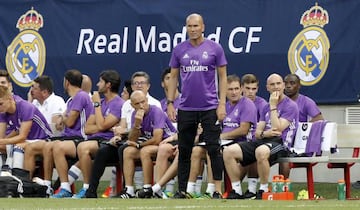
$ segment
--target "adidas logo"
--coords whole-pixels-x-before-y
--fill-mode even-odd
[[[188,54],[186,53],[183,57],[183,59],[185,59],[189,58]]]

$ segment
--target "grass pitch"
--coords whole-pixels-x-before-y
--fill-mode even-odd
[[[38,198],[0,198],[0,209],[4,209],[8,210],[15,209],[33,209],[40,210],[44,209],[51,210],[66,209],[97,210],[112,209],[141,210],[174,209],[178,210],[185,209],[185,210],[192,209],[199,210],[236,209],[255,210],[259,209],[263,210],[302,209],[308,210],[312,209],[321,210],[330,210],[355,209],[359,210],[360,204],[360,200],[337,201],[336,183],[315,183],[315,192],[324,198],[324,200],[305,200],[283,201],[240,200],[230,200],[192,199],[177,200],[175,199],[164,200],[160,199],[131,199],[125,200],[117,198],[113,198],[83,199],[79,200],[73,199],[60,199]],[[296,196],[299,191],[306,188],[306,183],[293,183],[293,191]],[[360,198],[360,189],[351,189],[352,198]],[[99,191],[99,196],[107,186],[108,182],[100,182]],[[76,182],[76,189],[81,189],[82,182]]]
[[[172,199],[167,200],[155,199],[132,199],[128,200],[116,199],[84,199],[80,200],[68,199],[34,199],[26,198],[22,199],[10,198],[0,199],[0,208],[4,209],[77,209],[92,210],[115,209],[137,210],[164,209],[192,209],[201,210],[224,209],[247,209],[252,210],[259,209],[263,210],[296,209],[314,209],[318,210],[345,209],[359,209],[360,201],[339,201],[335,200],[301,201],[271,201],[249,200],[199,200],[195,199],[183,200],[176,200]]]

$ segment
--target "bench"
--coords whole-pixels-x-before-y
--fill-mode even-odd
[[[314,198],[314,192],[313,167],[318,163],[327,163],[327,167],[330,169],[336,168],[340,168],[344,170],[344,177],[346,188],[346,200],[351,198],[350,186],[351,182],[350,177],[350,169],[355,163],[360,162],[359,154],[360,142],[360,125],[352,124],[336,124],[336,138],[330,138],[331,144],[336,144],[336,148],[340,152],[332,153],[328,150],[322,150],[322,154],[318,156],[304,157],[291,157],[283,158],[279,159],[279,162],[289,162],[291,168],[307,168],[307,183],[309,198],[312,199]],[[343,155],[343,151],[347,149],[353,150],[351,155]],[[325,133],[329,131],[324,130]]]
[[[313,167],[319,163],[324,163],[328,162],[331,155],[330,153],[331,147],[335,146],[337,142],[337,124],[328,122],[326,125],[321,136],[321,153],[319,154],[314,153],[310,156],[298,157],[292,157],[280,158],[277,162],[290,162],[290,168],[306,168],[307,184],[309,199],[314,199],[314,186]],[[297,130],[293,149],[296,153],[300,154],[305,153],[306,149],[306,145],[309,135],[309,133],[312,127],[312,123],[300,123]],[[319,121],[315,123],[320,123]]]
[[[339,154],[330,155],[327,166],[329,169],[340,168],[344,170],[344,177],[346,189],[346,199],[351,199],[351,187],[350,172],[350,168],[356,163],[360,163],[359,153],[360,143],[360,124],[338,124],[337,147],[340,151]],[[342,150],[353,150],[349,153],[352,153],[351,156],[346,156],[342,155]]]

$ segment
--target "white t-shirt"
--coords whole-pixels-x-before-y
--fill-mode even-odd
[[[33,103],[44,116],[46,120],[50,126],[55,136],[59,135],[58,134],[58,132],[54,127],[52,121],[52,117],[55,115],[61,115],[65,112],[66,108],[66,106],[65,102],[63,98],[52,93],[43,103],[44,104],[40,104],[40,102],[38,100],[34,99],[32,103]]]
[[[38,100],[34,99],[32,103],[33,103],[44,116],[48,123],[50,124],[52,123],[51,120],[54,115],[61,115],[65,112],[66,108],[65,102],[63,98],[52,93],[43,103],[44,104],[40,104]]]

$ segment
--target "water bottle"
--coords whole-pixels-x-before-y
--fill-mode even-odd
[[[285,185],[284,180],[284,179],[280,177],[278,181],[278,192],[284,192]]]
[[[291,180],[290,179],[286,179],[285,181],[285,185],[284,190],[286,192],[290,192],[291,190]]]
[[[271,184],[272,188],[272,192],[274,193],[278,192],[278,179],[277,179],[274,177],[272,181],[272,186]]]
[[[166,187],[165,191],[171,193],[173,193],[175,188],[175,179],[174,178],[170,180],[169,180],[167,184],[166,183]]]
[[[284,176],[282,175],[275,175],[274,177],[273,175],[272,186],[272,191],[275,193],[280,192],[284,192]]]
[[[338,200],[345,200],[345,194],[346,190],[345,181],[342,179],[341,178],[338,182],[337,190],[338,194]]]

